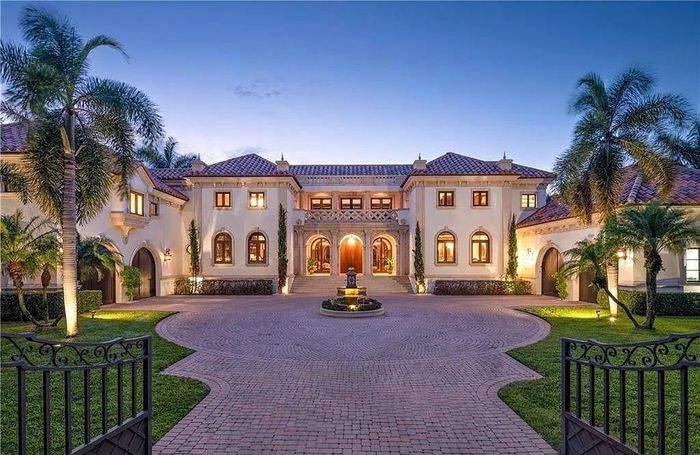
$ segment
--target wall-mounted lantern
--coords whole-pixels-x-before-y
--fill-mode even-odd
[[[626,260],[627,258],[627,250],[625,249],[621,249],[616,252],[616,255],[619,260]]]
[[[171,260],[172,258],[172,254],[170,248],[166,248],[164,251],[163,256],[164,254],[164,262],[167,262]]]

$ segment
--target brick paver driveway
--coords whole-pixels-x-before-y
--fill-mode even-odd
[[[548,333],[548,325],[540,319],[515,311],[511,307],[541,304],[556,305],[556,300],[538,297],[463,297],[399,296],[383,297],[388,314],[383,317],[351,320],[328,318],[318,314],[320,298],[287,296],[264,297],[174,297],[151,299],[131,306],[135,309],[149,308],[181,312],[159,323],[158,332],[167,339],[195,349],[196,353],[169,368],[167,373],[201,379],[211,387],[211,393],[154,447],[159,453],[418,453],[493,454],[555,453],[549,445],[496,396],[499,388],[512,381],[538,377],[534,373],[505,354],[509,348],[538,341]]]

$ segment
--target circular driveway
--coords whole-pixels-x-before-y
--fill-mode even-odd
[[[538,376],[504,353],[513,347],[534,342],[548,334],[548,326],[543,320],[512,310],[512,306],[555,305],[556,301],[538,297],[448,297],[397,295],[381,298],[387,309],[386,316],[363,319],[326,318],[318,313],[321,297],[304,296],[240,297],[173,297],[150,299],[132,306],[181,312],[160,322],[157,331],[166,338],[192,348],[197,352],[169,368],[166,373],[198,378],[211,386],[211,393],[154,447],[160,453],[491,453],[555,453],[549,446],[496,396],[498,389],[509,382]]]

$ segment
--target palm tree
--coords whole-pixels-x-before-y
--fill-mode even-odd
[[[610,300],[622,308],[624,312],[635,328],[640,328],[639,324],[636,320],[627,306],[618,300],[616,296],[612,294],[608,286],[607,269],[616,262],[616,249],[613,244],[608,241],[601,232],[595,239],[587,239],[577,242],[574,248],[568,250],[564,253],[568,259],[560,271],[566,276],[577,276],[591,272],[594,274],[593,285],[598,289],[604,290]]]
[[[684,136],[680,135],[676,135],[669,133],[662,134],[659,139],[662,146],[668,150],[668,154],[682,164],[693,167],[700,170],[700,120],[695,120]]]
[[[683,210],[673,208],[653,203],[647,205],[635,207],[627,207],[621,210],[618,215],[608,221],[604,227],[604,232],[615,246],[643,252],[646,272],[646,318],[642,326],[646,329],[653,329],[656,313],[657,275],[664,268],[660,252],[665,251],[681,255],[687,246],[700,242],[700,228],[692,218]]]
[[[659,95],[651,93],[656,82],[650,75],[637,68],[631,68],[623,73],[607,87],[596,73],[587,74],[578,81],[578,92],[570,109],[581,116],[575,127],[573,141],[568,150],[558,157],[555,164],[556,179],[555,186],[575,214],[590,223],[594,212],[599,212],[603,220],[612,215],[619,202],[624,176],[622,168],[631,162],[637,165],[645,178],[657,185],[662,196],[671,189],[674,178],[673,161],[659,140],[660,136],[684,126],[689,117],[687,101],[683,97],[667,94]]]
[[[168,137],[162,149],[158,150],[157,146],[153,144],[144,146],[138,149],[136,153],[137,158],[144,161],[152,168],[188,168],[197,156],[194,154],[188,154],[180,155],[175,150],[179,142],[173,137]]]
[[[95,49],[107,47],[126,55],[120,43],[109,36],[99,35],[84,42],[66,17],[55,16],[37,7],[26,7],[20,24],[29,47],[3,42],[0,46],[0,69],[5,89],[1,111],[6,117],[27,123],[29,128],[25,151],[26,174],[32,198],[48,216],[60,221],[63,251],[62,270],[67,336],[77,335],[77,264],[76,247],[77,225],[95,216],[107,202],[110,195],[113,173],[118,175],[118,192],[124,198],[128,193],[128,180],[132,172],[136,136],[148,143],[156,141],[162,136],[162,121],[154,105],[144,93],[122,82],[89,76],[89,57]]]
[[[25,223],[23,213],[19,210],[11,215],[1,215],[0,220],[0,240],[2,244],[0,251],[0,259],[4,269],[9,275],[16,290],[20,309],[24,316],[38,327],[54,325],[58,320],[53,324],[42,324],[29,312],[26,306],[24,296],[24,278],[35,276],[42,267],[45,256],[44,249],[51,244],[58,246],[56,230],[50,226],[48,222],[37,217],[32,217]]]
[[[78,236],[77,254],[78,260],[78,274],[80,281],[87,281],[94,278],[98,281],[101,281],[107,271],[114,273],[123,266],[123,258],[114,244],[109,238],[102,236],[82,238]]]
[[[39,260],[39,267],[42,272],[40,277],[42,286],[42,301],[45,309],[44,322],[48,323],[50,315],[48,299],[48,287],[52,279],[51,269],[55,269],[60,266],[62,260],[60,250],[60,246],[57,235],[46,236],[39,246],[40,253]]]

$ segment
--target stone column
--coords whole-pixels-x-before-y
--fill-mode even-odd
[[[363,265],[364,273],[367,277],[373,275],[372,268],[372,239],[373,231],[365,230],[363,232],[364,252]]]
[[[339,235],[337,230],[332,230],[330,240],[331,247],[330,254],[331,265],[330,276],[336,276],[340,273],[338,272],[339,266],[339,245],[338,243],[339,239]]]

